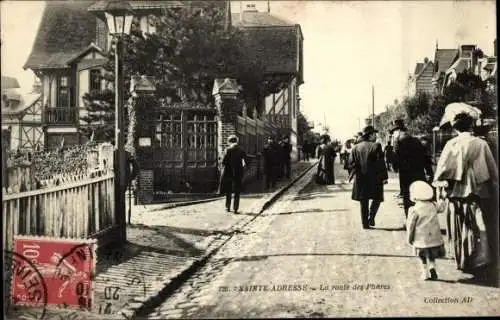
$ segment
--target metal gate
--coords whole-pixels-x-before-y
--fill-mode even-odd
[[[204,193],[214,191],[218,184],[217,159],[217,130],[216,111],[212,108],[199,108],[187,109],[166,107],[159,110],[156,119],[153,146],[154,189],[155,195],[174,193]]]

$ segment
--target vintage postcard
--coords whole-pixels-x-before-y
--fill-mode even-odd
[[[5,319],[190,319],[386,317],[500,316],[498,173],[497,22],[495,1],[158,1],[69,0],[63,1],[1,1],[1,66],[3,302]]]

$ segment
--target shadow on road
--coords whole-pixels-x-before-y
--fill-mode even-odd
[[[350,211],[347,209],[331,209],[327,210],[316,208],[312,208],[314,209],[309,209],[297,211],[293,211],[281,212],[273,215],[287,215],[305,213],[311,213],[330,212],[343,212]]]
[[[408,258],[415,259],[415,256],[411,255],[398,255],[388,254],[366,253],[285,253],[281,254],[259,255],[250,256],[235,257],[224,259],[225,260],[229,260],[230,262],[243,261],[258,261],[263,260],[274,257],[286,257],[307,256],[351,256],[356,257],[354,256],[365,257],[383,257]]]
[[[372,227],[371,229],[375,230],[388,231],[405,231],[407,230],[403,227],[395,228],[386,228]]]

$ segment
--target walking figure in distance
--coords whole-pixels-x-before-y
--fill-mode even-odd
[[[284,174],[282,175],[288,179],[289,179],[291,175],[291,158],[292,146],[289,141],[289,137],[285,137],[282,142],[281,148],[282,146],[283,160],[283,168]]]
[[[268,136],[267,144],[264,146],[263,153],[264,163],[265,185],[265,189],[274,188],[276,185],[277,180],[280,168],[279,150],[278,149],[279,147],[272,136]]]
[[[394,154],[393,147],[390,140],[389,140],[386,145],[384,151],[386,162],[387,167],[388,171],[396,171],[393,165],[393,160]]]
[[[421,180],[413,182],[410,186],[410,196],[415,205],[409,208],[409,215],[407,221],[407,237],[408,243],[414,247],[415,251],[415,255],[419,257],[421,261],[422,273],[422,279],[425,280],[429,279],[429,272],[431,280],[436,280],[438,277],[436,270],[435,259],[445,257],[445,251],[444,242],[441,235],[440,226],[437,213],[437,208],[432,200],[434,196],[434,189],[427,183]]]
[[[310,160],[309,157],[309,141],[305,140],[303,143],[302,148],[303,159],[304,161],[308,161]]]
[[[375,226],[375,217],[381,203],[384,199],[384,194],[383,185],[387,183],[388,175],[381,144],[376,142],[376,133],[379,132],[370,125],[364,128],[360,141],[353,147],[349,161],[349,171],[354,180],[352,192],[352,200],[359,201],[361,208],[361,216],[363,229],[368,229],[372,226]],[[372,200],[370,206],[368,200]]]
[[[230,213],[232,192],[234,194],[234,204],[233,202],[234,213],[237,213],[239,208],[240,196],[242,186],[243,170],[249,160],[245,152],[242,147],[238,145],[238,137],[232,134],[228,139],[229,146],[226,150],[222,163],[224,167],[222,176],[221,187],[221,193],[225,193],[226,197],[226,210]]]

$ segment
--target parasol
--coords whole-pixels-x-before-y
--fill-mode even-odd
[[[440,127],[448,123],[452,124],[455,118],[455,116],[461,113],[465,113],[471,116],[474,120],[479,120],[482,114],[481,110],[468,104],[460,102],[451,103],[446,106],[444,114],[440,122]]]

